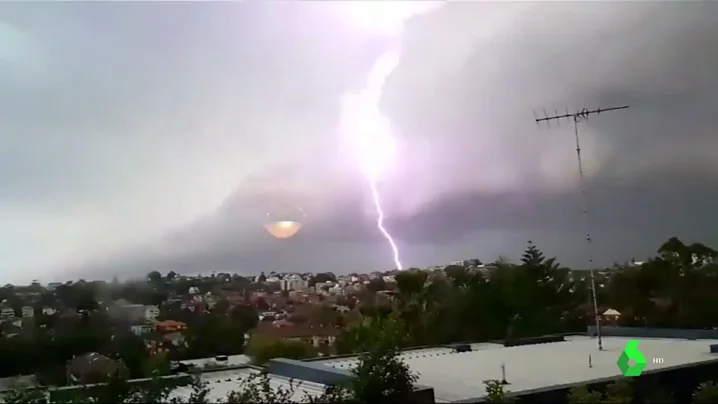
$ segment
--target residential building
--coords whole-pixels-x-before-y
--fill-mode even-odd
[[[43,307],[42,310],[43,315],[54,315],[57,311],[55,308],[51,307]]]
[[[23,306],[21,310],[22,316],[24,318],[33,318],[34,316],[34,308],[30,306]]]
[[[150,321],[150,322],[155,321],[160,314],[160,310],[157,306],[151,305],[149,305],[144,307],[145,313],[144,311],[144,316],[145,320]]]
[[[395,283],[396,281],[394,276],[388,275],[387,276],[383,276],[383,279],[385,283]]]
[[[182,322],[170,320],[160,321],[155,324],[155,328],[158,332],[163,333],[170,333],[183,331],[187,329],[187,325]]]
[[[53,291],[58,287],[62,285],[62,283],[58,282],[49,282],[46,288],[49,291]]]
[[[480,273],[484,275],[487,275],[499,268],[495,265],[489,264],[488,265],[484,264],[481,265],[475,266],[470,268],[470,271]]]
[[[66,368],[67,380],[76,383],[81,384],[98,383],[106,380],[119,370],[120,366],[117,362],[105,356],[93,352],[75,357],[68,362]]]
[[[170,352],[176,349],[180,345],[172,343],[173,341],[166,339],[168,335],[180,334],[178,333],[172,333],[174,334],[163,335],[160,339],[156,340],[145,340],[145,345],[147,350],[152,354],[156,354],[162,352]]]
[[[145,306],[140,304],[130,304],[123,300],[119,300],[109,307],[108,312],[113,319],[125,321],[131,323],[140,323],[145,321]]]
[[[23,331],[21,323],[18,321],[4,321],[0,323],[0,334],[5,338],[10,338],[15,336],[19,334]]]
[[[0,319],[10,319],[15,317],[15,313],[13,308],[7,307],[3,307],[0,311]]]
[[[302,279],[301,277],[295,276],[291,276],[283,278],[279,281],[281,289],[287,291],[303,291],[307,289],[309,284],[307,280]]]
[[[200,300],[195,300],[191,302],[187,305],[187,309],[188,309],[192,312],[200,314],[203,314],[207,312],[208,306],[206,302],[200,298]]]
[[[131,330],[134,334],[139,336],[147,334],[152,332],[156,328],[151,324],[140,324],[136,325],[132,325],[130,328]]]
[[[618,311],[614,309],[609,309],[604,311],[601,315],[601,319],[603,320],[603,324],[616,325],[620,319],[621,315],[622,314]]]

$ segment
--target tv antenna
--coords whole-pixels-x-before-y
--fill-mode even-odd
[[[588,194],[584,174],[581,153],[579,130],[579,123],[586,120],[592,115],[598,115],[601,113],[629,109],[628,105],[613,107],[590,110],[585,108],[574,113],[569,113],[567,109],[565,114],[559,114],[556,110],[554,115],[549,116],[544,108],[544,118],[539,118],[534,111],[535,121],[539,126],[544,121],[550,128],[550,123],[554,121],[559,125],[562,120],[573,121],[578,166],[580,187],[582,199],[582,213],[584,217],[586,236],[587,258],[589,266],[590,287],[591,291],[593,308],[594,312],[598,346],[599,351],[603,351],[601,325],[597,302],[597,294],[592,253],[591,249],[592,245],[590,222],[588,212]]]

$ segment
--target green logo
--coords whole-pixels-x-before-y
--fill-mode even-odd
[[[617,362],[618,367],[624,376],[631,377],[640,376],[647,363],[646,359],[638,348],[640,341],[636,340],[630,340],[627,344]],[[629,361],[634,361],[633,365],[629,365]]]

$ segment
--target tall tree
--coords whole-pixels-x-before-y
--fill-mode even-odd
[[[161,283],[163,279],[163,278],[160,272],[156,271],[152,271],[147,274],[147,280],[152,284],[157,285]]]
[[[423,288],[427,278],[428,274],[424,271],[416,269],[410,269],[400,272],[395,275],[395,279],[398,291],[406,297],[420,293]]]

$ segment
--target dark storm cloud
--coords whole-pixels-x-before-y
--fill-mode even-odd
[[[0,24],[0,213],[5,269],[46,276],[57,268],[84,262],[83,272],[131,274],[152,267],[195,272],[206,270],[357,270],[386,268],[390,256],[376,229],[366,187],[335,130],[341,93],[355,89],[386,42],[362,33],[340,18],[340,3],[157,3],[3,3]],[[469,256],[515,255],[530,238],[571,265],[585,262],[572,126],[537,129],[531,111],[631,104],[630,110],[593,118],[581,127],[597,261],[606,262],[650,254],[661,240],[673,234],[699,240],[715,223],[709,214],[718,180],[716,123],[718,106],[718,4],[707,2],[555,2],[452,3],[412,20],[403,41],[402,62],[389,81],[382,107],[395,125],[400,147],[396,169],[381,183],[388,224],[398,236],[409,264],[421,265]],[[274,201],[305,207],[308,216],[298,238],[279,243],[263,233],[261,222]]]

